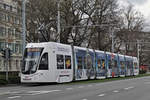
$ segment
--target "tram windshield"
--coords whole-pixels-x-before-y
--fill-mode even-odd
[[[37,69],[37,65],[41,54],[43,50],[43,48],[26,48],[25,51],[23,60],[22,71],[23,74],[31,74],[35,73]]]

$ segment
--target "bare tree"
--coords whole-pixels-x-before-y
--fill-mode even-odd
[[[121,46],[122,41],[130,40],[130,36],[126,34],[130,34],[132,33],[127,31],[138,31],[142,29],[143,22],[142,15],[136,11],[136,13],[134,10],[132,6],[127,7],[126,10],[122,11],[122,14],[121,14],[117,4],[117,0],[62,0],[60,3],[61,21],[60,43],[71,44],[73,44],[79,46],[85,43],[87,47],[90,47],[95,49],[106,50],[110,50],[111,46],[111,40],[109,28],[112,27],[116,27],[121,26],[120,29],[125,33],[116,34],[116,39],[120,38],[119,39],[115,45],[116,45],[118,51],[120,46]],[[45,41],[57,41],[58,37],[57,30],[57,1],[55,0],[40,0],[37,2],[34,0],[29,0],[27,4],[27,19],[28,17],[27,23],[28,37],[28,41],[36,42]],[[45,25],[45,28],[39,32],[38,29],[41,25]],[[120,41],[120,45],[117,45],[119,43]]]
[[[116,0],[83,0],[63,0],[60,2],[61,22],[61,28],[60,41],[61,43],[78,45],[79,46],[83,44],[86,44],[88,48],[89,46],[95,48],[103,50],[104,49],[108,49],[110,44],[111,44],[108,30],[110,25],[110,23],[114,25],[113,26],[117,25],[118,22],[117,17],[118,17],[117,4]],[[34,0],[29,0],[27,4],[27,9],[28,7],[27,14],[27,19],[28,17],[27,23],[28,37],[28,41],[36,42],[41,41],[57,41],[58,37],[57,30],[57,8],[57,2],[54,0],[40,0],[37,2]],[[43,30],[39,32],[38,29],[41,25],[47,26]],[[93,27],[88,27],[90,26],[95,26]]]
[[[35,0],[29,0],[26,5],[27,5],[27,32],[28,30],[27,40],[30,42],[47,41],[56,41],[56,35],[57,37],[56,30],[57,32],[56,27],[56,18],[57,12],[53,10],[57,8],[55,0],[39,0],[38,2]],[[39,31],[39,27],[43,26],[42,25],[44,26],[40,32]]]
[[[39,0],[37,3],[36,0],[29,0],[28,5],[27,19],[28,18],[27,22],[28,24],[27,23],[28,35],[28,40],[31,41],[37,42],[42,40],[39,38],[45,39],[42,41],[57,41],[58,37],[57,30],[57,9],[57,2],[54,0]],[[81,4],[81,0],[62,0],[60,3],[61,21],[61,25],[60,42],[63,43],[68,44],[81,45],[82,43],[86,38],[86,29],[81,26],[83,26],[84,14],[79,8],[83,8],[87,5],[79,5],[79,1]],[[36,30],[38,30],[38,28],[42,25],[46,26],[40,33]]]
[[[118,11],[119,11],[117,7],[118,7],[117,2],[116,0],[95,0],[95,10],[93,10],[94,12],[91,16],[90,18],[92,23],[92,25],[96,25],[97,26],[92,29],[92,33],[95,33],[90,36],[92,37],[89,37],[89,41],[93,41],[89,43],[92,43],[90,44],[96,47],[96,49],[103,50],[110,50],[111,41],[109,28],[112,27],[118,26],[117,25],[119,21],[118,19],[119,15],[118,17]]]
[[[120,32],[117,33],[117,36],[120,41],[120,44],[125,46],[125,53],[127,54],[131,53],[132,55],[133,51],[133,50],[137,50],[137,40],[139,40],[141,35],[140,35],[142,30],[144,26],[144,20],[143,16],[139,11],[135,10],[133,5],[129,4],[131,5],[127,5],[129,6],[123,8],[122,12],[120,14]],[[118,51],[120,51],[119,49],[118,47]]]
[[[131,5],[129,5],[125,8],[122,10],[123,24],[124,22],[123,27],[123,28],[128,29],[130,31],[141,31],[143,29],[144,21],[143,15],[138,11],[135,9],[134,10],[134,6],[130,4]]]

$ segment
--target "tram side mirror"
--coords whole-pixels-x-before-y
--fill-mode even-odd
[[[45,62],[45,60],[47,59],[43,58],[42,57],[41,62]]]
[[[36,62],[34,62],[34,65],[36,65]]]

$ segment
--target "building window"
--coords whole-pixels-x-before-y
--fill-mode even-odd
[[[8,36],[8,29],[9,28],[5,27],[5,36]]]
[[[19,66],[19,60],[16,60],[16,65],[15,63],[16,67],[17,71],[19,68],[18,64]]]
[[[17,24],[17,17],[14,18],[14,23]]]
[[[20,21],[17,17],[17,24],[20,24]]]
[[[14,43],[15,48],[14,46],[15,50],[14,49],[15,53],[22,53],[22,45],[19,43],[15,44]]]
[[[17,9],[18,8],[14,7],[13,6],[12,11],[17,13]]]
[[[6,9],[6,6],[8,5],[4,4],[3,5],[3,9]]]
[[[12,50],[12,53],[15,53],[15,43],[12,43],[13,46],[11,50]]]
[[[9,60],[9,71],[10,71],[14,70],[12,68],[13,65],[14,67],[13,63],[13,60]]]
[[[18,31],[15,31],[15,38],[20,39],[21,36]]]
[[[5,15],[2,13],[0,13],[0,21],[5,21]]]
[[[0,8],[4,9],[3,8],[3,4],[1,3],[0,3]]]
[[[8,43],[8,46],[10,49],[11,50],[14,52],[14,43]]]
[[[5,48],[5,42],[0,42],[0,47],[1,49]]]
[[[14,7],[10,6],[10,11],[12,11],[12,8]]]
[[[22,53],[22,44],[19,44],[19,53]]]
[[[15,23],[15,18],[16,17],[12,16],[11,21],[14,25],[15,24],[14,21]]]
[[[0,36],[4,36],[5,32],[5,31],[4,27],[0,27]]]
[[[13,32],[13,37],[15,37],[16,29],[14,27]]]
[[[12,11],[12,7],[13,8],[11,5],[3,4],[3,9],[10,11]],[[2,8],[2,7],[1,6],[1,8]]]
[[[23,63],[21,59],[20,62],[19,66],[22,66]],[[18,67],[17,70],[19,71],[21,68],[22,67]]]
[[[0,68],[1,72],[4,67],[4,60],[2,59],[0,59]]]
[[[20,19],[17,17],[14,18],[14,23],[16,24],[20,24]]]
[[[11,37],[11,32],[12,32],[10,27],[9,29],[8,27],[8,37]]]
[[[11,18],[8,14],[7,16],[7,20],[5,21],[10,22],[11,20]]]
[[[19,48],[18,44],[15,44],[15,53],[18,53],[19,49]]]

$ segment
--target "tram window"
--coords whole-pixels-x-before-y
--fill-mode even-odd
[[[86,69],[87,68],[86,57],[84,57],[84,69]]]
[[[134,64],[134,69],[138,69],[137,63],[135,61]]]
[[[91,69],[93,66],[93,61],[91,55],[88,54],[86,57],[87,69]]]
[[[47,53],[43,54],[43,55],[40,61],[39,70],[48,70],[48,53]]]
[[[101,60],[99,58],[97,61],[97,66],[100,70],[101,66]]]
[[[64,56],[62,55],[57,54],[57,69],[64,69]]]
[[[71,69],[71,56],[65,56],[65,68],[67,69]]]
[[[109,69],[112,69],[112,60],[109,60]]]
[[[125,65],[123,61],[121,61],[120,64],[122,69],[126,68],[125,67]]]
[[[133,67],[133,62],[129,62],[130,69],[134,68]]]
[[[128,63],[128,67],[130,70],[131,66],[131,63],[129,61]]]
[[[102,69],[105,69],[105,61],[106,60],[102,59]]]
[[[117,61],[115,59],[114,63],[114,67],[117,67]]]
[[[129,69],[130,67],[129,61],[126,61],[127,68]]]
[[[117,67],[117,61],[115,60],[109,60],[109,69],[112,69],[112,67]]]
[[[82,57],[77,57],[77,59],[78,69],[82,69]]]
[[[126,62],[126,66],[128,69],[128,62],[126,60],[125,64]]]

